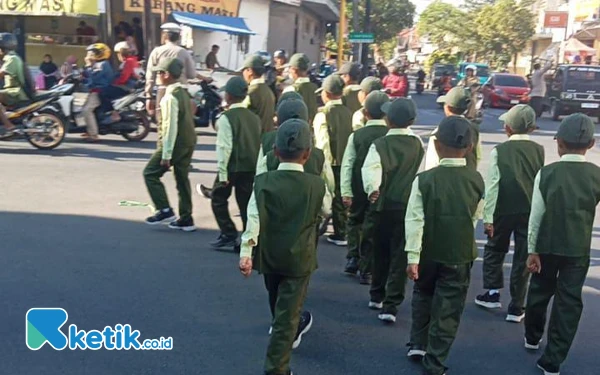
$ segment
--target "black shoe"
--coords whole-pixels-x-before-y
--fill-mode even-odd
[[[202,184],[197,184],[196,187],[196,191],[201,195],[208,199],[211,199],[212,197],[212,189],[207,187]]]
[[[303,311],[301,314],[300,320],[297,332],[295,339],[293,343],[293,349],[298,348],[302,340],[302,336],[308,332],[311,328],[313,323],[313,319],[311,313],[307,311]]]
[[[176,220],[176,216],[171,208],[167,208],[169,209],[165,209],[157,211],[156,212],[153,216],[147,218],[145,221],[147,224],[151,225],[168,224]]]
[[[560,370],[559,366],[552,365],[547,363],[544,363],[541,359],[537,361],[537,368],[538,368],[543,371],[544,375],[558,375],[560,374]]]
[[[181,218],[175,221],[174,221],[169,224],[169,228],[177,230],[181,230],[185,232],[192,232],[196,230],[193,219],[189,219],[183,220]]]
[[[423,346],[410,343],[406,345],[409,347],[407,354],[407,357],[414,361],[421,361],[425,355],[426,353],[426,348]]]
[[[331,218],[331,216],[324,218],[319,228],[319,236],[322,236],[327,232],[328,228]]]
[[[349,258],[344,270],[345,274],[356,275],[359,267],[358,263],[358,259],[353,257],[354,258]]]
[[[396,322],[396,311],[391,311],[393,310],[388,307],[382,309],[380,313],[378,315],[378,319],[385,323],[389,323],[392,324]]]
[[[366,273],[362,274],[361,272],[359,279],[360,284],[365,285],[371,285],[372,281],[372,274],[370,273]]]
[[[508,313],[506,317],[506,321],[508,322],[519,323],[523,320],[525,316],[525,312],[523,308],[515,308],[511,306],[510,306],[508,310]]]
[[[345,237],[340,236],[336,235],[331,235],[327,237],[327,241],[336,245],[337,246],[347,246],[348,243]]]
[[[210,246],[217,249],[226,248],[235,248],[235,247],[237,243],[237,236],[228,236],[221,234],[216,240],[210,243]]]
[[[500,293],[490,294],[489,290],[488,292],[484,293],[486,294],[478,295],[475,299],[475,303],[480,306],[488,309],[492,309],[501,308],[500,297]]]
[[[525,344],[524,345],[527,350],[532,350],[534,351],[539,349],[541,340],[536,343],[536,342],[529,341],[525,336],[524,340]]]

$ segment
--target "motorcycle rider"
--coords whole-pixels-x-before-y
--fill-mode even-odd
[[[451,76],[449,72],[448,71],[444,71],[438,85],[438,97],[445,94],[445,93],[451,89]]]
[[[25,81],[24,70],[24,62],[14,51],[17,45],[17,41],[14,35],[10,33],[0,33],[0,58],[3,62],[0,68],[0,78],[4,80],[4,88],[0,90],[0,121],[3,126],[0,130],[0,135],[8,135],[16,130],[15,125],[11,123],[6,114],[5,106],[11,106],[28,99],[26,92],[24,90]]]
[[[382,82],[386,93],[391,97],[406,97],[408,93],[408,78],[404,73],[403,69],[400,68],[399,63],[395,60],[393,60],[388,63],[388,67],[390,70],[390,74],[383,79]]]
[[[421,66],[417,73],[417,86],[419,85],[423,85],[424,88],[425,78],[426,80],[426,74],[422,67]]]
[[[465,69],[465,77],[456,85],[471,90],[471,101],[468,109],[465,115],[465,117],[471,120],[475,119],[477,111],[477,97],[481,85],[479,79],[476,74],[477,72],[477,67],[472,64],[468,64]]]

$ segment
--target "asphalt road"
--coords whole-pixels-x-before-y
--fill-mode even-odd
[[[59,149],[49,152],[38,152],[25,142],[0,143],[0,270],[0,335],[6,343],[0,346],[0,374],[15,375],[33,374],[68,375],[173,374],[260,375],[268,339],[269,315],[266,292],[258,274],[246,280],[238,274],[236,255],[213,251],[206,245],[218,235],[208,200],[194,196],[194,218],[200,229],[193,234],[175,233],[165,228],[148,227],[142,222],[150,211],[144,207],[120,207],[117,203],[123,200],[150,202],[140,174],[154,147],[155,133],[144,142],[134,144],[116,136],[104,138],[102,143],[91,145],[82,142],[77,135],[70,136]],[[320,269],[313,276],[306,305],[314,314],[315,324],[293,356],[292,367],[298,375],[420,374],[420,367],[405,360],[405,350],[410,324],[410,298],[401,306],[396,326],[383,326],[367,307],[368,290],[355,279],[342,275],[346,249],[334,247],[322,239],[319,248]],[[488,312],[475,306],[472,299],[482,290],[481,258],[474,265],[467,306],[448,364],[451,374],[534,375],[537,356],[523,350],[523,326],[504,322],[505,310]],[[56,351],[47,345],[34,352],[25,346],[25,314],[32,307],[60,307],[69,311],[68,324],[88,330],[128,323],[141,332],[141,338],[173,337],[172,351]],[[592,263],[584,292],[585,308],[576,340],[562,374],[597,374],[600,330],[596,317],[600,311],[600,216],[594,228]],[[216,170],[214,135],[210,131],[199,137],[191,181],[211,184]],[[479,169],[485,174],[490,148],[506,139],[497,118],[503,110],[486,110],[482,133],[486,158]],[[431,94],[415,97],[420,109],[416,131],[426,136],[443,117]],[[543,118],[534,139],[546,147],[547,162],[558,160],[553,137],[558,124]],[[169,195],[176,205],[173,177],[167,176]],[[598,146],[588,154],[591,161],[600,162]],[[482,249],[485,237],[478,228],[478,244]],[[508,304],[508,292],[503,293],[503,303]]]

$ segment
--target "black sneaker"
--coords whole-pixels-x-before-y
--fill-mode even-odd
[[[525,343],[524,345],[527,350],[537,350],[539,349],[541,340],[536,343],[530,341],[526,339],[528,338],[524,338]]]
[[[307,311],[302,311],[297,332],[295,339],[293,343],[293,349],[298,348],[302,340],[302,336],[308,332],[311,328],[313,323],[313,319],[311,313]]]
[[[361,273],[359,277],[359,283],[363,285],[371,285],[372,281],[372,274],[370,273]]]
[[[409,347],[407,354],[407,357],[414,361],[421,361],[426,354],[426,348],[423,346],[410,343],[406,345]]]
[[[355,275],[357,274],[359,266],[358,261],[358,259],[353,257],[354,258],[349,258],[344,270],[345,274]]]
[[[475,299],[475,303],[480,306],[488,309],[492,309],[501,308],[502,306],[500,302],[500,293],[490,294],[489,290],[488,292],[484,293],[486,294],[478,295]]]
[[[185,232],[192,232],[196,230],[193,219],[182,220],[181,218],[175,221],[174,221],[169,224],[169,228],[177,230],[181,230]]]
[[[176,220],[176,216],[171,208],[156,211],[153,216],[149,217],[145,220],[146,224],[151,225],[168,224]]]
[[[202,184],[197,184],[196,186],[196,190],[198,193],[199,194],[208,199],[211,199],[212,197],[212,189],[207,187]]]
[[[237,243],[237,236],[228,236],[221,234],[216,240],[210,243],[210,246],[217,249],[226,248],[235,248],[235,247]]]
[[[384,308],[378,315],[378,319],[385,323],[395,324],[396,320],[396,313],[395,313],[388,308]]]
[[[340,236],[336,235],[330,235],[327,237],[327,241],[336,245],[337,246],[347,246],[348,243],[345,237]]]
[[[523,308],[519,308],[509,307],[507,316],[506,317],[506,321],[509,322],[517,323],[521,323],[525,316],[525,313]]]
[[[545,363],[544,363],[541,359],[537,361],[537,368],[543,371],[544,375],[558,375],[560,374],[560,370],[559,366],[557,366]]]

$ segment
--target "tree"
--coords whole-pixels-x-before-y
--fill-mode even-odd
[[[479,9],[480,8],[487,5],[492,5],[498,0],[465,0],[464,5],[463,3],[463,8],[470,11]]]
[[[371,11],[372,19],[370,23],[371,32],[373,32],[377,43],[381,43],[395,39],[398,33],[405,28],[412,27],[415,13],[415,5],[409,0],[371,0]],[[361,1],[358,8],[359,26],[358,30],[351,29],[356,32],[366,32],[365,27],[365,2]],[[346,12],[349,20],[352,20],[353,15],[352,8],[352,2],[349,0]]]
[[[428,36],[430,41],[437,45],[441,50],[449,50],[455,47],[459,47],[461,40],[469,39],[466,33],[471,33],[467,30],[476,30],[468,26],[472,21],[472,17],[451,4],[446,3],[439,1],[435,1],[425,9],[419,18],[417,29],[419,35]]]

